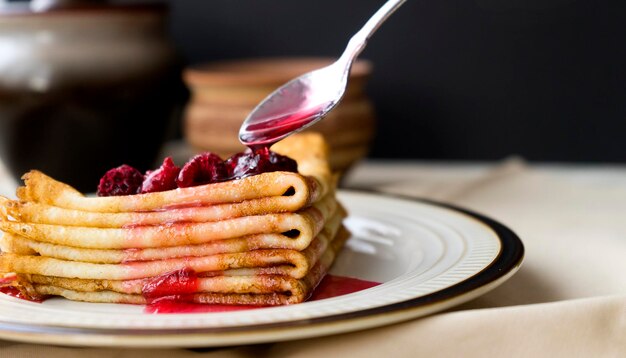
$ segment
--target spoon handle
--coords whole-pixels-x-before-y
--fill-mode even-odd
[[[344,52],[341,56],[341,60],[345,60],[351,62],[362,52],[373,33],[386,21],[388,17],[398,9],[407,0],[388,0],[365,24],[350,40]]]

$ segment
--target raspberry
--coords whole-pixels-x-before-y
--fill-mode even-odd
[[[224,162],[230,179],[236,179],[268,172],[280,171],[297,172],[297,163],[291,158],[276,153],[269,150],[270,149],[266,147],[254,150],[248,150],[234,155]]]
[[[98,187],[97,194],[99,196],[116,196],[137,194],[141,188],[143,180],[143,174],[136,169],[128,165],[123,165],[116,168],[109,170],[105,174],[100,180]]]
[[[171,157],[165,158],[161,167],[153,171],[146,172],[141,189],[141,193],[157,192],[171,190],[177,188],[176,179],[181,169],[175,165]]]
[[[97,192],[98,196],[115,196],[157,192],[206,184],[241,178],[268,172],[280,171],[297,172],[297,163],[291,158],[275,153],[266,148],[260,148],[239,153],[224,161],[216,154],[207,152],[194,157],[181,168],[176,166],[171,157],[165,158],[162,165],[156,170],[146,172],[145,177],[135,168],[125,165],[110,170],[101,178]]]
[[[225,180],[227,177],[224,163],[220,157],[216,154],[207,152],[202,154],[197,155],[184,165],[179,174],[176,180],[178,187],[182,188],[217,182]]]

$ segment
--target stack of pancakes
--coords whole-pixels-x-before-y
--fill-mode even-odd
[[[34,170],[24,176],[25,185],[17,190],[18,201],[0,198],[0,228],[4,233],[1,239],[0,272],[6,277],[0,282],[19,289],[24,295],[33,299],[53,295],[81,301],[143,304],[164,298],[169,298],[198,303],[270,306],[297,303],[306,300],[326,273],[349,235],[341,223],[346,214],[335,198],[335,185],[327,163],[327,146],[318,134],[293,135],[271,148],[298,161],[298,173],[280,172],[265,173],[241,179],[153,193],[111,197],[87,197],[70,187]]]

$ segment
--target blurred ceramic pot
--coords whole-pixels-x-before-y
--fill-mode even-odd
[[[47,5],[42,12],[6,9],[0,12],[0,156],[16,177],[31,169],[39,169],[84,191],[95,191],[99,179],[107,169],[126,163],[143,170],[151,167],[167,132],[187,99],[187,91],[182,81],[179,62],[166,34],[167,8],[160,6],[108,6],[104,4],[62,1],[58,7]]]
[[[192,93],[192,98],[185,111],[184,122],[185,138],[195,149],[213,151],[225,157],[243,149],[238,139],[238,130],[243,121],[251,110],[264,98],[279,86],[297,76],[330,63],[332,59],[308,58],[292,58],[290,59],[266,59],[233,61],[208,64],[190,68],[185,71],[184,78]],[[374,132],[374,111],[371,103],[364,92],[364,87],[371,71],[371,63],[362,60],[356,62],[352,69],[349,85],[343,100],[327,117],[307,130],[322,132],[331,146],[331,165],[334,170],[341,172],[366,155]]]

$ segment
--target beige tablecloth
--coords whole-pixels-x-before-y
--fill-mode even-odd
[[[159,357],[261,357],[265,356],[314,357],[418,357],[626,357],[626,167],[610,166],[536,166],[513,160],[497,165],[469,164],[371,163],[358,167],[346,181],[346,186],[374,188],[384,191],[445,201],[483,213],[509,226],[522,238],[526,247],[526,258],[522,269],[510,280],[486,295],[447,312],[408,322],[361,332],[305,340],[236,348],[200,350],[138,350],[52,347],[0,341],[0,357]],[[0,194],[12,189],[12,183],[0,180]]]

